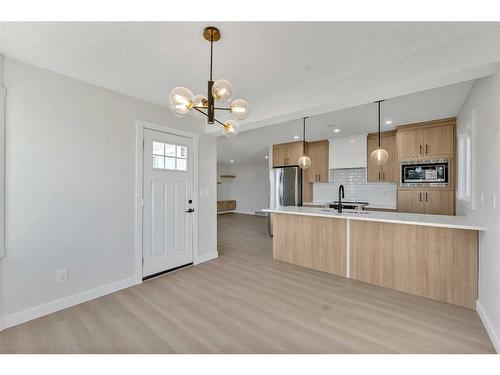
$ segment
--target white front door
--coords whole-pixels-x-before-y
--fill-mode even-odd
[[[144,197],[143,220],[143,277],[148,276],[191,263],[193,259],[193,222],[194,218],[193,189],[193,139],[148,129],[144,129],[144,164],[143,191]]]

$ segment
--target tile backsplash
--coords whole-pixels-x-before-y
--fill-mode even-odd
[[[314,202],[323,203],[330,202],[338,199],[338,190],[340,184],[344,185],[345,197],[345,201],[368,201],[370,206],[381,208],[396,208],[396,184],[391,182],[386,182],[368,183],[366,176],[366,168],[355,168],[351,169],[334,169],[330,170],[330,183],[313,183],[313,198]]]

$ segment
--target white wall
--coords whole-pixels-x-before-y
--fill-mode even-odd
[[[5,84],[7,88],[6,181],[6,252],[3,263],[4,320],[12,322],[30,314],[33,308],[80,293],[84,293],[108,285],[123,285],[134,276],[134,228],[136,119],[193,132],[203,129],[203,124],[194,118],[180,119],[172,115],[168,109],[72,79],[10,59],[5,60]],[[204,254],[216,252],[216,208],[215,140],[208,136],[200,136],[199,188],[204,194],[199,203],[200,233],[200,251]],[[68,283],[55,284],[56,270],[68,268]]]
[[[217,148],[216,137],[208,135],[200,135],[199,140],[199,163],[198,167],[199,183],[199,213],[198,217],[199,223],[199,254],[201,258],[208,259],[217,256],[217,207],[216,203],[217,199]]]
[[[249,214],[255,214],[255,212],[269,207],[269,191],[270,187],[269,176],[269,166],[267,160],[259,163],[251,163],[231,165],[223,164],[218,164],[218,175],[229,173],[236,176],[234,179],[222,179],[222,184],[218,184],[218,193],[219,199],[232,199],[237,201],[237,208],[234,212]]]
[[[500,209],[500,171],[499,167],[500,155],[500,71],[497,71],[493,76],[480,79],[476,81],[457,117],[459,131],[472,121],[472,113],[475,112],[475,136],[473,140],[473,145],[475,158],[473,166],[476,178],[474,191],[476,204],[475,209],[469,209],[458,205],[458,214],[467,216],[487,227],[487,231],[480,235],[479,270],[479,289],[478,310],[498,353],[500,349]],[[479,202],[481,192],[484,197],[483,203]],[[496,197],[496,208],[493,207],[494,194]]]
[[[232,199],[231,196],[231,188],[233,180],[226,178],[221,178],[221,175],[231,175],[232,171],[231,165],[222,163],[217,163],[217,200],[228,200]]]

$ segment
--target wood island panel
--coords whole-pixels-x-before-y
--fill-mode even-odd
[[[273,258],[282,261],[317,270],[344,276],[346,275],[346,220],[342,219],[326,218],[300,215],[278,214],[273,214]]]
[[[474,309],[477,296],[477,231],[459,229],[351,220],[350,226],[350,277],[357,280],[449,303],[460,305]]]

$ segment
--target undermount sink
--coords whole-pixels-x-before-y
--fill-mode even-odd
[[[356,214],[369,214],[369,212],[368,211],[354,210],[343,210],[343,213]],[[322,209],[322,211],[327,212],[338,212],[337,210],[333,209]]]

